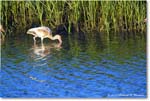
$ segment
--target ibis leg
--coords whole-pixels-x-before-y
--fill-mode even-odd
[[[41,38],[41,44],[43,44],[43,38]]]
[[[36,37],[33,37],[34,43],[36,43]]]

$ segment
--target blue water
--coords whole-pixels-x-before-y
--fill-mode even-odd
[[[81,41],[77,39],[73,41],[67,41],[69,40],[73,40],[73,38],[63,38],[63,44],[61,48],[55,47],[57,46],[57,42],[46,40],[45,39],[43,47],[40,42],[35,45],[34,46],[33,41],[30,37],[27,39],[23,38],[9,39],[2,43],[1,48],[1,77],[0,96],[3,98],[146,98],[147,94],[146,86],[147,86],[146,79],[146,41],[142,38],[121,40],[120,38],[114,39],[109,41],[105,40],[97,40],[96,42],[94,38],[88,39],[88,37],[86,41]]]

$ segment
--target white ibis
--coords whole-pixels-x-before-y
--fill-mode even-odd
[[[48,27],[42,26],[43,27],[38,27],[29,29],[27,32],[27,34],[30,34],[34,36],[33,39],[35,44],[36,40],[36,37],[40,37],[41,38],[41,42],[43,45],[43,40],[44,38],[48,38],[52,40],[58,40],[60,45],[62,44],[62,40],[60,35],[58,35],[52,36],[52,32]]]

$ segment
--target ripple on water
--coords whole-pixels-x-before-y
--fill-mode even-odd
[[[128,55],[127,53],[131,53],[127,57],[123,57],[120,48],[112,48],[113,46],[109,49],[106,48],[104,51],[100,50],[96,50],[92,52],[85,49],[89,47],[88,46],[84,49],[77,52],[75,56],[73,53],[74,51],[70,49],[59,49],[59,51],[56,49],[52,49],[48,46],[50,45],[46,45],[45,51],[41,50],[41,46],[38,46],[35,48],[27,43],[24,43],[26,47],[20,46],[14,46],[19,44],[10,43],[14,45],[9,45],[9,42],[7,47],[3,45],[2,59],[1,82],[1,87],[0,89],[2,93],[0,97],[15,97],[20,98],[18,97],[27,98],[66,98],[93,98],[108,97],[112,98],[121,97],[138,97],[136,96],[122,96],[118,94],[137,94],[142,95],[146,98],[146,57],[144,53],[137,49],[130,51],[128,45],[126,45],[125,50],[126,55]],[[38,51],[38,54],[34,53]],[[119,49],[118,51],[114,49]],[[97,48],[93,48],[93,50]]]

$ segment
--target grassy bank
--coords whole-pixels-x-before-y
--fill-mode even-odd
[[[48,26],[53,29],[54,28],[59,25],[64,25],[68,32],[70,32],[72,26],[74,27],[76,31],[82,30],[83,31],[87,31],[96,30],[100,32],[108,32],[111,30],[117,31],[124,30],[137,30],[144,31],[146,30],[146,26],[143,22],[146,17],[146,1],[0,1],[1,9],[1,22],[5,29],[10,30],[20,28],[19,26],[24,29],[27,29],[34,25],[34,24]]]

